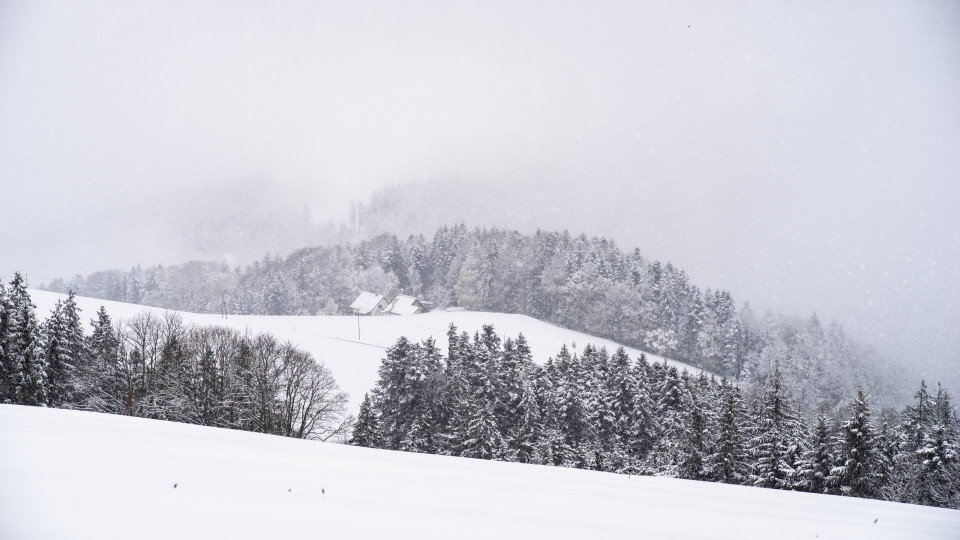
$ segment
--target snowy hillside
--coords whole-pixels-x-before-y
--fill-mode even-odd
[[[0,538],[20,539],[205,538],[687,538],[955,539],[960,528],[960,512],[886,502],[650,477],[636,477],[579,470],[386,451],[97,413],[0,405]]]
[[[578,349],[589,343],[607,347],[612,353],[619,345],[612,341],[557,327],[523,315],[479,312],[443,312],[407,316],[359,317],[345,316],[312,317],[231,315],[225,319],[219,315],[179,312],[185,321],[197,324],[223,325],[252,332],[267,332],[282,340],[289,340],[327,366],[350,399],[348,410],[356,414],[364,394],[373,388],[384,351],[403,335],[415,342],[433,336],[442,350],[446,348],[446,333],[450,323],[472,334],[486,324],[492,324],[501,337],[514,337],[523,332],[531,348],[535,362],[544,362],[559,351],[563,344]],[[77,296],[76,301],[82,312],[82,319],[87,324],[102,304],[114,320],[128,319],[147,309],[161,314],[168,310]],[[37,307],[38,318],[47,317],[58,299],[66,295],[31,289],[30,294]],[[679,362],[668,362],[696,373],[700,370]],[[638,349],[626,348],[627,353],[634,358],[642,354]],[[662,361],[661,357],[647,353],[649,361]]]

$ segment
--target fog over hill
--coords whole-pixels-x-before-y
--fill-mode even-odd
[[[606,235],[626,249],[638,246],[646,256],[675,263],[703,287],[723,288],[756,307],[838,320],[856,336],[921,368],[931,378],[957,377],[960,346],[960,221],[954,216],[960,205],[960,56],[960,7],[951,2],[808,2],[792,5],[743,2],[508,4],[363,2],[316,5],[290,1],[268,6],[217,1],[169,9],[166,3],[101,0],[76,5],[0,2],[0,277],[24,270],[34,284],[109,267],[178,263],[199,257],[236,264],[334,239],[351,206],[383,190],[380,201],[403,201],[396,213],[367,213],[364,232],[432,230],[438,221]]]

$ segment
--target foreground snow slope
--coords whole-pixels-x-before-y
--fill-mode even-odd
[[[244,331],[269,333],[281,340],[288,340],[311,354],[330,369],[338,383],[350,396],[349,411],[356,413],[365,392],[371,390],[377,378],[377,371],[386,349],[403,335],[416,342],[432,336],[445,354],[447,344],[446,333],[450,323],[472,334],[486,324],[492,324],[500,338],[514,337],[522,332],[530,345],[535,361],[542,362],[557,354],[563,344],[580,349],[588,343],[607,347],[611,353],[620,345],[612,341],[557,327],[523,315],[480,312],[449,312],[441,311],[421,315],[368,317],[339,316],[317,317],[231,315],[225,319],[218,315],[178,312],[186,322],[229,326]],[[160,315],[169,310],[77,296],[76,301],[81,310],[84,323],[95,317],[96,312],[102,304],[114,320],[127,319],[148,310]],[[30,289],[40,319],[48,317],[58,299],[65,299],[66,295]],[[625,348],[632,359],[642,354],[638,349]],[[668,361],[680,368],[700,371],[680,362]],[[662,361],[661,357],[647,354],[650,361]]]
[[[758,539],[785,538],[956,539],[960,530],[960,512],[893,503],[649,477],[635,477],[558,468],[393,452],[96,413],[0,405],[0,539],[222,538],[589,538]]]

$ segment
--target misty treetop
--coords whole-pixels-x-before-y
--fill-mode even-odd
[[[346,415],[347,396],[340,389],[330,372],[304,351],[265,334],[248,335],[229,328],[187,325],[177,314],[170,313],[160,317],[148,311],[122,322],[114,322],[102,306],[90,323],[93,330],[86,336],[72,292],[65,301],[58,301],[50,316],[40,324],[21,275],[16,274],[8,289],[0,285],[0,402],[78,409],[253,431],[294,437],[326,439],[345,436],[353,419]]]
[[[663,363],[649,364],[644,356],[631,360],[622,348],[613,353],[588,345],[578,352],[564,347],[543,366],[533,363],[524,335],[502,340],[489,325],[471,336],[451,326],[448,332],[448,355],[442,355],[432,339],[416,344],[402,337],[386,351],[375,387],[365,396],[349,443],[360,446],[636,474],[653,475],[960,508],[960,425],[948,393],[940,387],[934,399],[922,383],[915,402],[901,413],[883,411],[888,422],[877,429],[867,395],[860,389],[853,401],[835,409],[820,407],[813,422],[776,368],[765,387],[744,389],[727,379],[689,373]]]
[[[669,263],[646,259],[639,250],[623,251],[608,239],[540,231],[531,235],[499,229],[469,229],[460,225],[438,229],[430,240],[420,234],[403,239],[387,234],[354,244],[301,249],[284,258],[267,257],[243,269],[216,263],[192,262],[175,266],[106,271],[49,284],[51,291],[75,290],[84,295],[202,313],[228,312],[249,314],[288,315],[346,314],[358,291],[369,290],[393,296],[401,291],[431,301],[439,308],[458,306],[473,310],[518,313],[683,361],[721,376],[765,384],[778,364],[784,380],[801,392],[797,399],[808,408],[822,401],[835,405],[861,385],[884,403],[902,403],[907,394],[901,386],[901,368],[846,337],[839,324],[822,324],[815,315],[806,319],[768,313],[759,317],[746,306],[738,310],[731,293],[695,287],[684,272]]]

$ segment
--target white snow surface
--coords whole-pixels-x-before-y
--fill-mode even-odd
[[[394,344],[399,337],[405,336],[414,343],[432,336],[441,350],[446,354],[448,325],[453,322],[460,331],[467,331],[472,335],[486,324],[492,324],[502,340],[523,333],[530,347],[535,361],[542,363],[559,352],[562,345],[566,344],[572,352],[581,350],[587,344],[606,347],[611,354],[620,346],[616,342],[565,329],[522,315],[485,312],[459,311],[455,312],[438,311],[406,316],[263,316],[229,315],[225,320],[221,315],[178,312],[186,322],[201,325],[221,325],[255,333],[263,332],[271,334],[283,341],[289,340],[329,368],[341,388],[349,394],[349,411],[356,414],[365,393],[372,389],[377,379],[377,371],[388,347]],[[148,310],[160,315],[169,310],[78,296],[75,301],[82,310],[81,316],[86,332],[90,332],[89,322],[102,304],[114,321],[130,318]],[[31,297],[36,306],[38,318],[48,317],[58,299],[65,299],[66,295],[38,290],[29,290]],[[669,359],[670,364],[697,373],[701,370]],[[632,348],[624,347],[632,359],[638,357],[642,351]],[[662,357],[646,352],[649,362],[663,362]]]
[[[0,539],[157,539],[206,538],[251,539],[290,538],[380,538],[403,539],[457,538],[594,539],[957,539],[960,532],[960,511],[869,500],[651,477],[637,477],[569,469],[387,451],[113,415],[0,404]]]

